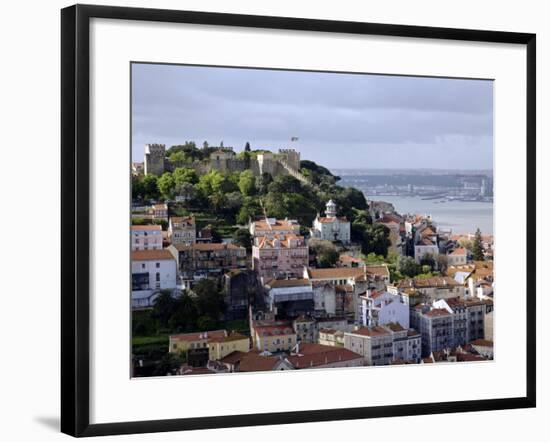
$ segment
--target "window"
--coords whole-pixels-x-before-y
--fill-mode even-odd
[[[156,264],[156,268],[160,268],[160,264],[158,261]]]
[[[157,272],[156,275],[156,282],[160,282],[160,273]]]
[[[142,263],[141,266],[142,269],[145,269],[146,266],[145,263]]]

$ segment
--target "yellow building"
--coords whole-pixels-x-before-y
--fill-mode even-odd
[[[275,323],[267,325],[254,326],[254,343],[257,350],[262,351],[267,351],[273,353],[284,351],[291,351],[296,345],[296,334],[291,325]]]
[[[319,344],[321,345],[337,347],[344,347],[344,332],[339,330],[328,328],[323,328],[319,330]]]
[[[226,330],[217,330],[213,331],[199,332],[171,335],[169,336],[169,352],[172,353],[186,352],[189,350],[208,348],[208,344],[211,340],[228,337],[228,334]]]
[[[209,352],[209,360],[219,360],[233,352],[237,351],[245,353],[249,351],[250,347],[250,340],[248,337],[238,333],[234,333],[230,335],[209,340],[208,344]]]

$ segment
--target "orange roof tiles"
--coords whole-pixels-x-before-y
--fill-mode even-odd
[[[167,260],[174,260],[174,258],[168,250],[164,249],[162,250],[137,250],[131,252],[131,261],[146,261]]]
[[[364,267],[357,267],[355,268],[324,268],[320,269],[312,268],[308,268],[308,273],[311,279],[339,279],[356,278],[364,275]]]
[[[132,225],[131,228],[132,231],[139,231],[143,230],[152,231],[161,231],[162,229],[161,225],[153,224],[151,225]]]
[[[170,335],[170,340],[179,341],[184,341],[191,342],[203,340],[217,339],[227,336],[227,330],[212,330],[214,331],[200,332],[186,333],[182,334]]]

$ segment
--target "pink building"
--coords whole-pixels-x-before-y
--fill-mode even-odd
[[[303,236],[291,235],[275,235],[272,237],[259,237],[252,250],[253,264],[253,268],[264,280],[272,278],[285,277],[300,277],[303,272],[303,268],[308,265],[308,249]]]

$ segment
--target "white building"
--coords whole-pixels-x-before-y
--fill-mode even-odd
[[[162,229],[160,225],[131,225],[131,247],[132,251],[141,250],[162,250],[163,240]]]
[[[175,289],[177,285],[177,266],[176,261],[170,252],[166,250],[143,250],[139,251],[133,251],[131,257],[132,279],[132,305],[135,307],[145,307],[152,302],[152,295],[164,289]]]
[[[401,301],[401,297],[397,294],[394,294],[386,291],[380,292],[368,290],[366,296],[360,296],[361,310],[361,322],[363,326],[367,326],[385,325],[393,323],[397,323],[404,328],[408,329],[410,324],[409,315],[409,306]]]
[[[337,217],[337,205],[330,199],[326,205],[325,217],[320,217],[319,215],[315,218],[311,232],[311,236],[314,238],[331,241],[339,241],[345,244],[349,244],[351,240],[350,223],[346,217]]]
[[[447,254],[447,262],[448,266],[465,265],[467,262],[467,250],[464,248],[458,248]]]

